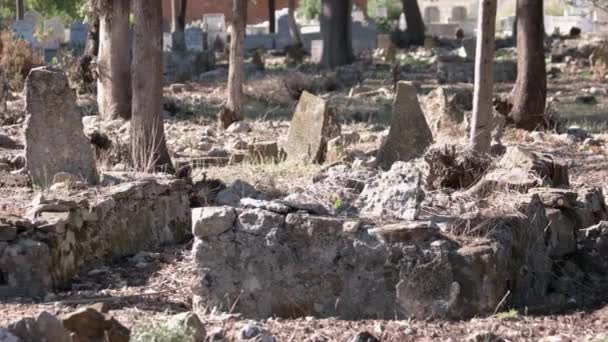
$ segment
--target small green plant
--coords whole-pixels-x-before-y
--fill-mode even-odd
[[[342,208],[344,204],[342,199],[341,198],[337,198],[334,202],[333,204],[333,208],[334,210],[338,210]]]
[[[498,320],[505,321],[510,321],[515,320],[519,318],[519,313],[517,310],[513,309],[511,309],[511,310],[503,312],[501,312],[495,315],[495,316]]]
[[[170,327],[157,323],[151,323],[147,323],[136,326],[133,331],[130,340],[132,342],[194,342],[194,338],[190,331],[184,328],[178,327]]]

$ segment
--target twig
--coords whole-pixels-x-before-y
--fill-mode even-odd
[[[504,297],[501,300],[498,304],[494,311],[493,315],[496,315],[501,306],[502,306],[510,294],[510,290],[508,290]]]
[[[104,302],[109,302],[134,299],[143,297],[159,295],[163,294],[176,292],[178,290],[184,287],[180,288],[169,290],[150,293],[146,293],[134,295],[121,296],[113,297],[115,296],[106,297],[88,298],[84,299],[66,300],[61,301],[57,302],[46,302],[41,304],[49,304],[58,303],[64,305],[75,305],[91,303]]]

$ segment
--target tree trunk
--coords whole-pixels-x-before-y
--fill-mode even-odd
[[[354,55],[352,47],[352,20],[351,16],[352,4],[352,0],[322,0],[322,6],[320,18],[321,34],[323,41],[323,47],[321,64],[327,68],[332,69],[336,67],[349,64],[354,61]]]
[[[172,51],[186,51],[185,30],[186,22],[187,4],[187,0],[171,0],[172,8],[172,21],[171,25],[172,39]]]
[[[243,94],[242,87],[244,76],[243,63],[244,65],[244,45],[247,17],[247,0],[232,0],[233,4],[232,13],[233,13],[232,24],[232,29],[230,43],[228,82],[226,92],[226,103],[220,111],[219,116],[219,126],[225,129],[235,122],[243,119]]]
[[[132,9],[134,17],[134,42],[132,68],[133,103],[132,108],[131,131],[131,146],[133,166],[137,170],[147,172],[160,169],[169,172],[174,171],[170,157],[166,146],[163,123],[161,115],[162,107],[162,70],[163,66],[162,59],[163,40],[162,29],[162,5],[161,0],[133,0]]]
[[[16,20],[23,20],[24,16],[24,0],[16,0]]]
[[[100,20],[97,14],[93,13],[92,16],[90,26],[89,24],[89,29],[87,41],[85,48],[85,55],[92,57],[97,57],[99,49],[99,40]]]
[[[418,0],[402,0],[402,6],[407,26],[405,33],[405,42],[409,45],[424,45],[425,35],[425,27],[418,3]]]
[[[295,16],[296,2],[296,0],[288,0],[288,19],[290,31],[291,38],[293,39],[294,44],[298,45],[302,45],[302,41],[299,27],[298,27]]]
[[[269,33],[272,34],[276,33],[276,17],[275,13],[276,9],[276,4],[275,0],[268,0],[269,21]]]
[[[98,68],[97,95],[100,116],[104,120],[112,120],[118,118],[129,119],[131,115],[131,83],[129,32],[130,26],[129,22],[130,2],[126,0],[104,0],[101,5],[102,9],[100,13],[99,51],[97,63]]]
[[[471,125],[470,142],[472,149],[478,152],[487,153],[490,151],[491,143],[491,133],[492,107],[494,74],[493,70],[495,43],[495,32],[497,5],[497,0],[484,0],[479,3],[478,32],[476,52],[474,96],[472,121]]]
[[[544,116],[547,90],[546,71],[543,38],[544,40],[543,23],[543,0],[517,0],[517,47],[518,57],[517,66],[518,70],[516,82],[513,91],[513,107],[511,115],[517,127],[528,130],[542,128],[545,123]]]

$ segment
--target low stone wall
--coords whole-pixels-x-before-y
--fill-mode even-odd
[[[49,290],[65,287],[77,272],[98,262],[107,261],[164,245],[180,242],[190,235],[191,216],[187,186],[182,180],[141,180],[105,188],[97,197],[85,196],[58,200],[44,199],[39,194],[27,218],[0,214],[0,297],[25,296],[42,296]]]
[[[195,238],[193,252],[198,278],[193,287],[195,309],[202,313],[213,308],[239,313],[251,318],[284,317],[339,317],[343,319],[383,318],[388,319],[414,317],[422,319],[437,317],[457,319],[492,313],[510,290],[517,291],[512,297],[518,298],[533,294],[535,288],[546,289],[551,265],[542,236],[546,221],[516,216],[502,221],[488,238],[470,239],[466,245],[442,234],[440,230],[426,222],[412,221],[378,227],[371,223],[291,211],[278,203],[247,200],[249,209],[227,207],[193,208],[193,226]],[[519,258],[515,255],[525,245],[531,258]],[[529,206],[544,216],[542,204]],[[526,276],[520,278],[519,271],[525,266]]]

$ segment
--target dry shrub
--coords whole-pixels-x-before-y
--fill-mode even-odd
[[[24,81],[32,68],[43,65],[43,60],[39,53],[27,42],[17,38],[10,32],[3,31],[0,34],[0,70],[4,73],[6,78],[10,83],[11,88],[16,91],[20,91],[23,87]]]
[[[492,165],[492,161],[489,157],[481,155],[469,149],[459,149],[454,145],[448,145],[430,149],[425,156],[425,160],[429,166],[429,172],[426,181],[429,190],[450,189],[456,190],[470,187],[480,179]]]

